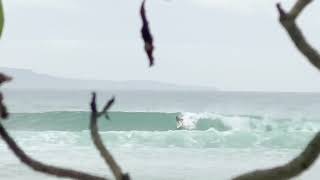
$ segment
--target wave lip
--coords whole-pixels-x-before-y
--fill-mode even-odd
[[[176,117],[181,115],[185,124],[184,128],[187,130],[194,130],[203,131],[211,129],[222,132],[233,131],[250,132],[254,133],[261,132],[284,132],[288,133],[293,132],[317,132],[320,128],[320,121],[302,118],[276,118],[253,115],[228,115],[213,113],[193,113],[189,112],[183,113],[170,113],[148,112],[111,112],[110,116],[112,120],[110,122],[102,118],[99,122],[99,127],[101,131],[164,131],[177,130]],[[6,126],[12,130],[35,131],[81,131],[88,130],[89,118],[89,112],[48,112],[44,113],[21,113],[13,114],[10,120],[6,122]]]
[[[111,122],[104,119],[99,120],[99,126],[101,135],[108,143],[112,147],[148,147],[171,148],[290,148],[300,148],[304,146],[320,128],[320,121],[302,118],[275,118],[253,115],[228,115],[213,113],[167,113],[145,112],[111,112]],[[61,145],[74,145],[84,147],[92,144],[88,130],[89,120],[89,112],[47,112],[45,113],[25,113],[13,114],[11,120],[5,122],[6,126],[11,130],[20,143],[24,144],[30,147],[42,144],[46,145],[50,147]],[[175,117],[179,115],[183,117],[190,127],[183,130],[177,130]]]

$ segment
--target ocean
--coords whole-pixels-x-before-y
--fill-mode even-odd
[[[239,174],[259,168],[271,167],[285,163],[300,153],[309,141],[320,129],[320,94],[314,93],[279,93],[245,92],[162,92],[134,91],[106,92],[97,93],[100,108],[112,95],[116,95],[116,103],[111,109],[110,116],[111,120],[100,118],[99,123],[100,132],[105,143],[124,171],[130,173],[132,179],[145,180],[203,180],[210,179],[219,180],[230,179]],[[4,90],[6,104],[11,114],[10,119],[2,123],[21,147],[30,155],[39,160],[56,165],[67,167],[97,174],[108,177],[112,177],[109,170],[105,165],[91,141],[88,128],[89,122],[89,111],[90,91],[20,90]],[[0,140],[0,179],[21,180],[39,180],[56,178],[34,172],[25,166],[9,151],[4,143]],[[297,179],[317,180],[319,176],[320,164],[316,163],[312,168]],[[183,129],[177,129],[176,116],[181,116],[184,120]]]

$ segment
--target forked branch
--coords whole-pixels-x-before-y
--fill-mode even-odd
[[[92,93],[91,108],[90,128],[91,134],[92,139],[96,147],[100,153],[105,162],[110,168],[116,179],[117,180],[129,180],[130,178],[128,174],[123,174],[121,169],[119,165],[117,164],[115,160],[111,154],[106,148],[99,134],[98,129],[97,122],[98,118],[99,118],[104,115],[108,118],[109,118],[108,113],[109,108],[114,104],[115,98],[114,97],[109,100],[104,107],[102,111],[99,112],[97,109],[96,100],[96,93]]]
[[[320,55],[308,42],[304,36],[302,32],[296,23],[296,19],[307,5],[313,1],[311,0],[298,0],[292,9],[288,12],[287,12],[282,8],[280,3],[277,4],[277,8],[279,13],[279,18],[280,22],[282,25],[286,30],[297,48],[309,61],[313,65],[320,70]]]
[[[107,180],[106,178],[93,175],[79,171],[76,171],[71,169],[63,168],[55,166],[45,164],[39,161],[35,160],[26,154],[17,144],[14,140],[9,134],[4,127],[0,121],[0,135],[7,145],[12,152],[19,158],[21,162],[25,164],[34,170],[40,172],[58,177],[67,178],[77,179],[82,180]],[[1,92],[0,93],[1,100],[0,103],[0,109],[1,117],[0,119],[4,119],[8,117],[8,113],[6,107],[2,101],[3,100]],[[4,82],[11,80],[11,78],[5,75],[0,73],[0,85]]]
[[[309,168],[315,162],[319,155],[320,151],[320,133],[319,131],[302,153],[294,159],[285,165],[269,169],[263,170],[258,170],[244,174],[233,179],[235,180],[283,180],[292,178],[299,175]],[[318,52],[307,42],[298,26],[295,21],[302,11],[313,0],[298,0],[289,13],[285,12],[278,2],[277,7],[279,14],[279,19],[281,24],[287,31],[289,35],[299,51],[317,68],[320,70],[320,56]]]

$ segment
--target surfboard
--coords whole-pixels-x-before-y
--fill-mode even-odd
[[[183,126],[183,122],[181,121],[177,121],[177,126],[176,124],[177,129],[181,129]]]

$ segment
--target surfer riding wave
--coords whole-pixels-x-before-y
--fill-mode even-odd
[[[182,116],[183,115],[180,115],[176,116],[177,129],[185,129],[184,124],[184,120]]]

